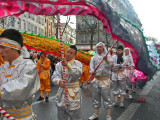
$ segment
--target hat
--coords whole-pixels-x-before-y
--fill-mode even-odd
[[[120,45],[116,48],[119,49],[123,50],[124,49],[122,45]]]
[[[100,42],[96,44],[96,47],[101,46],[105,47],[105,44],[101,42]]]
[[[3,32],[0,36],[0,45],[12,48],[17,50],[21,50],[21,49],[23,45],[23,40],[22,36],[20,32],[14,29],[7,29],[4,31]]]

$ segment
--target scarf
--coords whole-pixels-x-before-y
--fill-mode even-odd
[[[123,53],[121,54],[117,54],[117,58],[118,56],[117,60],[117,64],[122,64],[124,61],[122,55],[123,57]]]

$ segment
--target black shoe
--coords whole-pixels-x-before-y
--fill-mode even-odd
[[[81,84],[80,86],[81,90],[83,87]]]
[[[47,96],[46,95],[45,102],[48,102],[49,100]]]
[[[40,96],[37,100],[38,101],[44,100],[45,99]]]

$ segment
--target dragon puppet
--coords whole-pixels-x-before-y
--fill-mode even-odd
[[[122,4],[120,0],[111,0],[113,1],[107,0],[0,0],[0,18],[10,16],[14,16],[18,17],[25,12],[28,12],[35,15],[40,15],[53,16],[59,14],[64,16],[73,15],[81,15],[83,16],[88,15],[93,16],[102,22],[105,31],[111,35],[113,39],[119,41],[123,43],[125,47],[129,47],[131,50],[135,65],[137,70],[141,71],[147,77],[148,81],[154,74],[157,71],[159,58],[154,47],[153,47],[152,43],[148,42],[144,36],[142,31],[140,28],[142,24],[140,23],[136,14],[128,1],[129,0],[124,0]],[[29,35],[23,33],[24,41],[26,46],[45,51],[54,52],[58,52],[55,54],[59,54],[60,52],[58,45],[60,46],[60,43],[54,44],[54,42],[58,42],[44,37],[32,36],[28,37]],[[79,51],[77,59],[84,63],[89,64],[91,56],[84,54]],[[66,50],[67,46],[66,44],[63,49]],[[122,8],[125,11],[121,11]],[[43,42],[45,44],[40,44]],[[52,47],[51,45],[56,46]]]

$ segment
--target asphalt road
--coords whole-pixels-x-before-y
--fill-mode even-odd
[[[141,88],[136,88],[136,93],[133,94],[133,100],[129,100],[128,97],[129,96],[126,96],[125,103],[125,108],[113,107],[112,110],[112,120],[160,120],[160,72],[158,72],[158,74],[154,76],[154,80],[147,82],[147,84],[143,89]],[[55,97],[58,87],[56,86],[52,86],[52,90],[50,94],[50,99],[48,103],[47,103],[43,101],[36,101],[36,99],[40,96],[39,91],[36,95],[34,99],[33,106],[33,110],[36,115],[38,120],[57,120],[57,111],[55,103]],[[89,88],[83,89],[82,90],[82,114],[83,120],[88,120],[89,117],[93,114],[92,101],[92,97],[91,86],[87,87]],[[99,112],[99,120],[105,120],[106,112],[105,107],[104,109],[103,104]],[[146,100],[146,102],[144,103],[139,101],[140,98],[145,98]]]

